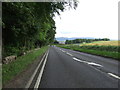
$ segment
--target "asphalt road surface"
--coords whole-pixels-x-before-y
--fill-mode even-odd
[[[118,88],[118,82],[120,79],[119,75],[120,76],[118,72],[119,72],[118,66],[120,63],[116,60],[108,58],[106,58],[98,56],[88,54],[71,50],[67,49],[65,49],[53,46],[51,47],[50,47],[47,59],[44,70],[42,76],[39,86],[39,88]]]

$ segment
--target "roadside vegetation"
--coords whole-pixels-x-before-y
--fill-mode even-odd
[[[3,77],[3,84],[7,83],[10,80],[21,72],[30,64],[39,56],[43,54],[47,49],[49,47],[45,47],[43,46],[51,45],[54,41],[55,36],[56,32],[56,28],[54,18],[57,13],[59,16],[61,11],[62,13],[65,9],[67,7],[76,9],[77,5],[78,2],[76,0],[72,0],[72,4],[71,2],[3,2],[2,5],[2,48],[2,62],[5,61],[13,61],[7,64],[3,63],[2,70],[3,74],[2,79]],[[35,51],[28,53],[26,53],[32,50],[33,50]],[[14,58],[15,56],[15,60],[11,60],[13,56]],[[39,48],[41,48],[39,50],[35,50],[34,49]]]
[[[44,46],[46,47],[43,47],[37,50],[33,50],[32,52],[26,54],[26,55],[19,57],[14,61],[8,64],[3,64],[2,69],[2,83],[5,84],[6,83],[14,77],[20,73],[26,68],[27,68],[28,65],[32,64],[33,61],[36,60],[37,57],[42,55],[43,54],[48,50],[48,46]]]
[[[65,41],[65,44],[70,44],[83,43],[89,43],[97,41],[110,41],[110,39],[106,38],[98,38],[100,39],[94,38],[96,39],[80,39],[68,40]]]
[[[58,45],[58,46],[63,48],[70,49],[82,52],[93,54],[102,56],[107,57],[113,58],[119,60],[120,58],[120,54],[119,50],[120,46],[119,47],[118,41],[98,41],[90,43],[85,43],[77,45],[71,44],[62,45]]]
[[[71,2],[3,2],[2,5],[2,42],[2,55],[3,59],[4,57],[16,54],[18,55],[22,52],[24,52],[35,48],[40,47],[47,45],[48,45],[54,42],[55,35],[56,31],[55,21],[54,20],[55,14],[56,14],[60,15],[60,11],[64,11],[66,7],[74,8],[74,10],[77,6],[77,4],[76,0],[72,0],[72,4]]]

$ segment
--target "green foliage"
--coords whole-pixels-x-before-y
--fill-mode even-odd
[[[12,48],[9,48],[9,52],[7,49],[9,47],[15,47],[18,51],[20,47],[21,48],[25,50],[29,50],[36,47],[40,47],[51,43],[55,40],[54,39],[56,31],[55,22],[53,18],[55,15],[55,13],[58,13],[58,15],[60,11],[64,11],[65,7],[67,6],[71,6],[71,3],[67,2],[3,2],[2,5],[2,16],[3,21],[2,22],[3,26],[2,28],[3,32],[2,36],[3,42],[3,57],[5,57],[7,55],[11,55],[12,51]],[[74,1],[74,7],[78,6],[77,5],[76,1],[75,3]],[[16,52],[17,54],[17,51]]]
[[[54,40],[54,44],[58,44],[60,43],[56,40]]]
[[[111,40],[107,38],[99,39],[101,38],[97,39],[78,39],[70,40],[66,40],[65,44],[69,44],[82,43],[84,42],[89,43],[95,41],[107,41]]]
[[[3,53],[3,56],[15,55],[17,55],[19,53],[19,49],[14,47],[9,46],[5,47],[5,49],[6,53]],[[4,54],[5,54],[6,55],[4,55]]]
[[[26,56],[22,56],[18,58],[16,58],[18,59],[9,64],[3,64],[2,69],[2,76],[3,74],[2,79],[3,84],[7,83],[7,82],[13,78],[13,77],[17,75],[25,69],[28,65],[33,63],[33,62],[36,58],[44,53],[45,53],[45,51],[49,48],[47,47],[43,47],[39,49],[40,50],[34,51],[32,52],[25,55]]]

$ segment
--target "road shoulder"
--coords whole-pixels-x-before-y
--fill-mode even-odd
[[[3,85],[3,88],[25,88],[25,87],[32,75],[34,71],[38,65],[42,58],[45,53],[44,54],[40,56],[31,64],[27,66],[27,68],[18,75],[11,80],[5,85]]]

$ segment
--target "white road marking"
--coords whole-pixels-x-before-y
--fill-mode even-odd
[[[78,58],[73,57],[74,60],[85,63],[91,65],[93,65],[103,67],[102,65],[96,63],[90,62],[85,61],[77,59]]]
[[[114,74],[110,73],[107,73],[110,75],[118,79],[120,79],[120,77]]]
[[[66,54],[71,55],[69,56],[73,56],[73,55],[67,52]]]
[[[78,58],[73,57],[74,60],[85,63],[89,63],[87,62],[82,60],[76,59]]]
[[[25,88],[29,88],[31,83],[32,83],[33,80],[41,64],[43,60],[46,55],[46,52],[43,57],[42,58],[42,59],[37,67],[34,72],[30,79],[25,87]]]
[[[97,66],[104,67],[101,65],[96,63],[90,62],[88,62],[88,64]]]
[[[63,52],[65,52],[64,50]]]
[[[49,51],[48,52],[47,54],[44,62],[40,72],[36,82],[34,88],[38,88],[40,84],[41,79],[44,69],[47,59]]]
[[[63,49],[62,52],[65,52]]]

